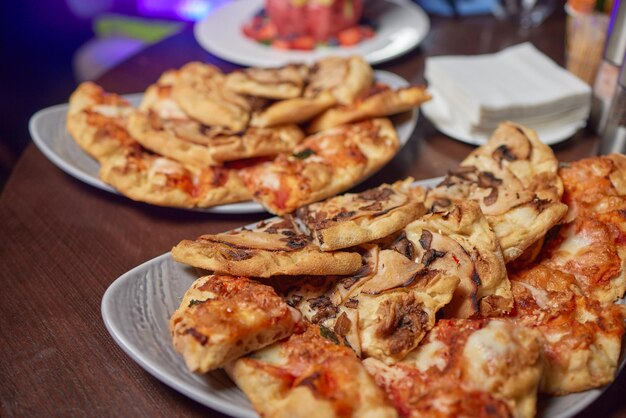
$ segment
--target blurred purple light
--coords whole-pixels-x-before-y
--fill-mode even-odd
[[[176,19],[194,21],[200,20],[207,16],[214,10],[230,0],[139,0],[137,6],[139,13],[146,16],[172,18]]]

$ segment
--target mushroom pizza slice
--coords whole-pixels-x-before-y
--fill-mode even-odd
[[[301,311],[307,320],[333,331],[336,338],[352,348],[360,357],[374,357],[390,364],[400,360],[417,346],[419,342],[434,325],[437,312],[449,302],[458,284],[458,279],[441,271],[426,269],[393,250],[381,250],[375,245],[367,245],[363,247],[365,265],[356,275],[345,277],[328,277],[315,281],[306,278],[298,282],[288,284],[286,291],[286,300]]]
[[[512,296],[503,257],[495,235],[476,202],[468,201],[456,205],[446,211],[431,213],[409,224],[393,245],[413,260],[426,268],[444,271],[459,278],[460,283],[454,294],[451,303],[444,308],[445,316],[449,318],[467,318],[477,316],[497,316],[509,312],[512,306]]]
[[[413,179],[409,178],[390,185],[386,184],[358,193],[349,193],[330,198],[324,201],[308,205],[297,210],[297,219],[302,222],[322,250],[327,251],[350,247],[383,238],[401,229],[409,223],[425,213],[423,202],[424,194],[423,189],[411,186]]]
[[[444,209],[456,202],[470,199],[478,202],[482,211],[496,235],[507,263],[521,256],[525,250],[542,237],[553,226],[559,222],[567,210],[567,206],[560,202],[563,189],[561,181],[557,175],[558,162],[551,149],[540,141],[534,131],[506,121],[499,126],[487,143],[474,151],[436,187],[427,194],[426,207],[433,211]]]
[[[353,274],[361,268],[361,257],[357,252],[351,251],[324,252],[307,237],[298,230],[292,221],[284,218],[267,222],[261,221],[254,230],[245,228],[224,233],[204,235],[195,240],[184,240],[172,249],[172,255],[175,260],[192,266],[225,274],[240,275],[250,277],[268,277],[280,275],[322,275],[335,274],[344,275]]]

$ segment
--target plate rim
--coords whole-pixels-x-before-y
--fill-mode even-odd
[[[351,48],[327,47],[323,50],[305,51],[296,51],[295,56],[287,51],[270,51],[284,53],[284,59],[278,58],[270,58],[265,54],[260,54],[261,50],[253,55],[241,55],[226,48],[222,48],[221,44],[213,41],[204,34],[206,27],[210,27],[213,19],[219,15],[221,9],[232,7],[234,3],[226,3],[204,18],[194,23],[193,31],[195,40],[204,50],[222,59],[240,65],[266,67],[284,64],[295,61],[309,61],[329,55],[351,55]],[[393,60],[409,52],[420,45],[429,33],[431,28],[430,17],[420,6],[413,2],[405,0],[374,0],[379,2],[384,1],[413,14],[419,22],[419,35],[414,42],[388,55],[378,58],[368,59],[367,55],[380,50],[379,48],[363,53],[364,59],[372,65],[374,65]],[[255,8],[262,7],[262,0],[246,0],[251,4],[255,4]],[[240,33],[239,28],[232,32],[233,37]],[[372,0],[366,1],[364,3],[364,9]],[[223,37],[219,40],[223,44]],[[230,39],[241,39],[238,37]],[[256,58],[260,56],[264,58]]]
[[[120,276],[108,286],[102,297],[100,308],[101,316],[108,333],[114,341],[127,355],[147,372],[170,388],[204,405],[230,416],[239,417],[250,416],[248,409],[239,405],[233,404],[216,397],[211,396],[207,397],[191,385],[183,381],[179,381],[162,370],[149,359],[141,355],[135,346],[128,341],[117,325],[108,314],[106,310],[113,309],[114,296],[116,292],[122,286],[138,272],[168,259],[175,263],[170,252],[166,252],[142,263],[129,270]],[[258,416],[254,413],[253,417]]]
[[[117,195],[129,200],[147,205],[200,213],[206,213],[232,215],[239,215],[269,213],[262,205],[252,200],[213,206],[208,208],[189,208],[170,206],[161,206],[139,201],[135,201],[122,194],[98,178],[90,175],[66,160],[55,151],[52,146],[55,139],[53,132],[48,136],[51,140],[45,140],[44,128],[40,126],[42,120],[58,113],[58,118],[62,120],[65,125],[69,103],[61,103],[38,110],[30,117],[28,125],[29,133],[35,145],[44,155],[50,161],[59,169],[74,178],[97,189]],[[412,84],[403,77],[393,72],[384,70],[374,70],[375,79],[380,77],[395,88],[402,88]],[[399,137],[400,146],[394,155],[394,158],[410,140],[417,126],[420,116],[419,108],[413,108],[411,112],[411,116],[407,122],[407,137]],[[144,93],[134,93],[121,95],[133,104],[140,101]],[[70,146],[77,148],[87,158],[93,159],[72,140]],[[357,184],[352,185],[350,189],[368,179],[363,177]],[[371,175],[375,174],[384,168],[386,164]],[[68,139],[61,139],[62,142]]]

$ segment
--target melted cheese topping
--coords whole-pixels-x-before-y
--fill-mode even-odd
[[[443,371],[447,364],[446,356],[447,348],[443,342],[436,340],[434,340],[423,345],[408,355],[404,362],[407,363],[411,363],[422,373],[435,366],[439,371]]]
[[[148,173],[148,177],[151,178],[158,174],[171,175],[180,174],[184,174],[184,169],[178,162],[171,160],[167,158],[156,158],[151,165]]]
[[[93,106],[91,110],[97,113],[106,117],[113,118],[126,117],[134,110],[130,107],[119,106],[113,105],[101,104]]]
[[[510,329],[511,325],[503,321],[494,320],[489,322],[487,326],[473,333],[468,339],[463,352],[466,361],[465,365],[471,379],[474,384],[484,390],[489,390],[499,376],[495,375],[496,372],[506,366],[506,362],[518,353],[518,347],[512,339],[510,335]]]

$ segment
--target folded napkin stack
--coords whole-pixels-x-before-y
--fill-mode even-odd
[[[494,54],[471,56],[444,56],[427,58],[425,76],[434,95],[438,95],[448,108],[450,120],[454,123],[456,131],[462,130],[469,135],[489,135],[502,120],[509,120],[530,127],[538,131],[541,138],[541,132],[567,125],[584,126],[590,110],[591,89],[588,85],[558,65],[528,42],[502,50]]]

